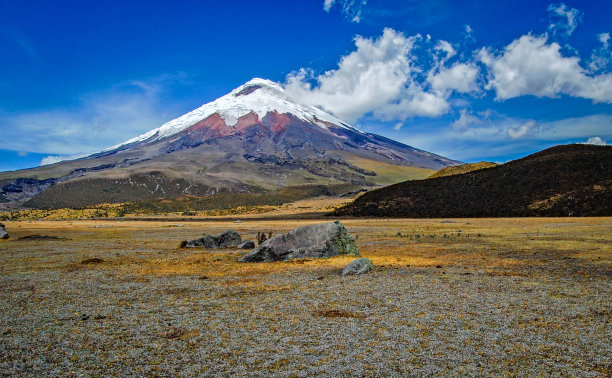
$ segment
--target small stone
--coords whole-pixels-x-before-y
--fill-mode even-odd
[[[4,224],[0,223],[0,239],[8,239],[9,237],[9,235],[5,228]]]
[[[355,260],[354,260],[344,267],[342,271],[342,276],[353,274],[363,274],[368,272],[374,269],[375,267],[369,258],[360,258]]]
[[[245,240],[238,245],[238,248],[243,249],[251,249],[255,248],[255,244],[253,241],[249,240]]]

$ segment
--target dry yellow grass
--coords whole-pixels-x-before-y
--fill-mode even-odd
[[[611,356],[612,218],[450,219],[347,219],[341,221],[356,239],[361,255],[370,258],[378,268],[365,276],[341,277],[339,273],[352,257],[270,263],[237,263],[244,250],[178,249],[179,241],[232,228],[246,239],[254,239],[258,231],[284,232],[292,228],[325,221],[321,219],[288,219],[293,212],[303,214],[313,211],[304,203],[275,210],[279,219],[245,216],[240,224],[222,217],[211,221],[93,221],[52,221],[4,222],[12,238],[0,243],[0,302],[0,367],[8,374],[29,375],[35,372],[62,375],[271,375],[276,374],[353,376],[418,375],[609,375],[612,365]],[[70,240],[17,240],[35,234],[66,237]],[[320,210],[331,204],[315,201]]]
[[[204,233],[214,234],[230,228],[236,230],[246,239],[254,240],[258,231],[271,231],[276,234],[304,225],[319,223],[326,220],[270,220],[293,212],[299,214],[301,205],[316,205],[326,209],[333,203],[326,201],[306,201],[277,209],[264,220],[257,219],[255,214],[244,215],[242,224],[220,218],[215,221],[195,222],[149,221],[55,221],[5,222],[12,238],[0,245],[2,250],[25,249],[51,252],[12,259],[10,254],[6,254],[1,269],[8,271],[22,266],[19,261],[28,262],[27,269],[32,270],[46,269],[51,266],[61,268],[63,262],[72,259],[76,264],[85,258],[107,255],[110,251],[118,251],[116,255],[97,268],[126,273],[204,275],[211,277],[249,277],[298,270],[340,269],[353,258],[342,256],[321,260],[314,259],[264,264],[245,264],[237,262],[239,250],[218,250],[213,253],[200,249],[178,249],[180,241],[197,237]],[[501,269],[520,270],[569,260],[604,266],[612,263],[612,220],[608,218],[518,218],[514,219],[459,219],[451,220],[371,219],[347,219],[342,221],[350,232],[356,237],[361,255],[370,258],[377,266],[386,268],[443,266],[490,270]],[[17,238],[37,234],[66,237],[71,240],[42,243],[35,241],[18,241]]]
[[[353,157],[347,160],[350,163],[360,168],[368,170],[375,170],[378,176],[368,177],[374,182],[379,185],[389,185],[408,180],[416,180],[426,178],[436,171],[435,170],[423,168],[411,167],[395,165],[373,160]]]

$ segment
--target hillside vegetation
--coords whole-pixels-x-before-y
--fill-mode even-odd
[[[296,204],[315,199],[327,199],[333,203],[328,209],[324,210],[323,215],[360,191],[360,187],[352,184],[337,184],[335,185],[307,185],[286,187],[265,193],[233,193],[223,192],[207,196],[181,196],[171,200],[155,199],[113,204],[107,203],[75,208],[65,207],[50,207],[38,209],[28,209],[0,212],[0,221],[6,221],[76,219],[129,217],[143,215],[216,216],[258,214],[278,210],[280,206],[291,203]]]
[[[421,217],[497,217],[522,216],[612,216],[612,146],[565,145],[554,147],[526,157],[495,167],[462,174],[417,181],[408,181],[369,192],[359,197],[352,203],[335,211],[335,216]]]
[[[428,177],[426,178],[433,178],[442,177],[460,174],[466,173],[482,169],[494,167],[498,165],[497,163],[483,161],[478,163],[469,163],[456,166],[451,166],[443,168],[437,171]]]

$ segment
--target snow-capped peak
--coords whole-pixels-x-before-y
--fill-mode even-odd
[[[276,112],[280,114],[288,113],[304,121],[316,124],[322,128],[327,128],[327,123],[359,132],[358,130],[332,115],[313,106],[298,104],[289,98],[281,85],[270,80],[259,78],[254,78],[225,95],[194,110],[164,124],[160,127],[152,130],[142,135],[110,148],[104,151],[109,151],[128,144],[148,140],[153,141],[165,138],[177,133],[216,113],[224,120],[227,126],[234,126],[240,118],[250,113],[255,113],[261,121],[269,112]]]

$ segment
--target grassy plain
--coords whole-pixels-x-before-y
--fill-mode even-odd
[[[362,276],[342,277],[338,274],[351,257],[273,263],[237,263],[244,250],[178,249],[179,241],[231,228],[253,241],[258,231],[282,232],[324,219],[306,219],[313,209],[298,203],[263,214],[244,215],[238,224],[233,218],[104,221],[98,220],[4,222],[12,238],[0,242],[0,371],[7,375],[179,375],[300,376],[323,375],[358,376],[403,375],[552,375],[607,376],[612,375],[612,218],[416,219],[342,219],[357,242],[361,255],[372,259],[378,270]],[[69,238],[62,240],[18,240],[24,236],[39,234]],[[317,203],[319,214],[334,204],[323,200]]]

